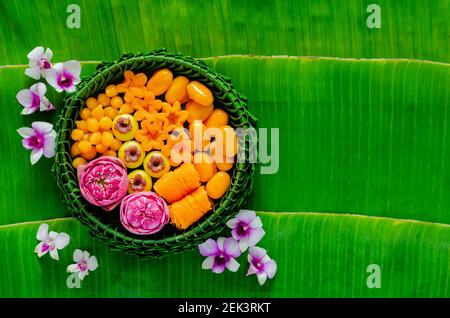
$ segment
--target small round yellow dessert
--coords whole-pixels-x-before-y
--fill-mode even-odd
[[[142,149],[139,143],[135,141],[126,141],[120,148],[118,154],[118,158],[124,163],[127,168],[133,169],[141,166],[143,162],[145,157],[145,153]]]
[[[144,168],[148,175],[155,178],[159,178],[169,171],[171,167],[170,163],[167,157],[166,157],[159,151],[152,151],[145,157],[144,164]]]
[[[138,192],[149,191],[152,189],[152,180],[150,176],[143,170],[135,170],[128,174],[129,184],[128,189],[128,193],[130,194]]]
[[[127,141],[133,139],[135,135],[139,128],[139,126],[137,122],[132,115],[128,114],[118,114],[114,119],[112,123],[112,130],[115,137],[122,141]]]

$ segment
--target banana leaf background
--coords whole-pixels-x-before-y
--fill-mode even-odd
[[[389,297],[450,297],[450,181],[449,40],[450,0],[376,1],[381,9],[382,29],[368,29],[366,8],[373,0],[238,1],[62,0],[2,0],[0,4],[0,114],[1,118],[0,185],[0,297]],[[92,239],[77,220],[70,217],[50,172],[52,160],[42,159],[33,167],[16,131],[36,120],[55,121],[57,114],[20,115],[21,108],[15,99],[16,92],[34,83],[24,75],[28,51],[39,45],[52,48],[55,62],[73,59],[82,61],[84,76],[92,73],[99,61],[112,60],[127,52],[145,52],[161,47],[203,59],[218,72],[230,77],[238,90],[248,97],[250,110],[259,120],[259,127],[279,128],[279,171],[271,175],[256,174],[253,194],[245,207],[258,211],[267,234],[260,243],[279,264],[276,278],[260,288],[255,277],[245,277],[246,261],[242,256],[240,272],[217,275],[201,269],[202,257],[195,250],[157,260],[144,260],[108,250],[103,243]],[[59,263],[47,257],[39,260],[34,253],[36,229],[45,221],[54,230],[70,233],[72,242],[60,254]],[[66,266],[72,262],[72,251],[76,248],[87,249],[98,258],[99,268],[84,280],[80,289],[66,288]],[[67,6],[75,2],[81,7],[81,29],[71,29],[66,26]],[[378,264],[381,269],[381,288],[367,288],[368,264]],[[61,107],[62,96],[50,91],[49,99]]]

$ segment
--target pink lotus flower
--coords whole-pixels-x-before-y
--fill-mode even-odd
[[[233,272],[235,272],[239,269],[240,265],[235,259],[241,255],[238,242],[232,237],[228,238],[221,237],[216,240],[210,239],[199,245],[200,254],[207,257],[202,264],[202,269],[212,269],[212,272],[217,273],[222,273],[226,268]]]
[[[51,69],[47,71],[46,76],[47,82],[58,92],[66,91],[67,92],[75,92],[76,86],[80,81],[81,66],[79,61],[71,60],[69,61],[55,64]]]
[[[50,61],[53,55],[52,50],[48,48],[44,51],[43,47],[39,46],[34,49],[30,52],[29,52],[27,56],[29,60],[29,68],[25,69],[25,74],[30,77],[34,79],[38,80],[42,77],[46,77],[46,72],[50,69],[52,65]]]
[[[249,246],[252,247],[256,245],[262,238],[265,234],[265,232],[262,228],[262,223],[259,217],[257,217],[255,211],[247,210],[241,210],[234,218],[230,220],[226,223],[228,227],[232,229],[232,234],[233,238],[239,241],[239,245],[242,252],[244,252]]]
[[[250,247],[249,249],[248,260],[250,264],[247,274],[248,275],[256,274],[259,284],[262,285],[264,284],[267,278],[272,279],[277,271],[277,266],[276,262],[269,257],[265,249],[258,247]]]
[[[153,192],[139,192],[127,196],[122,202],[120,210],[120,220],[125,228],[132,233],[140,235],[147,235],[155,233],[161,230],[165,224],[167,224],[169,220],[169,210],[167,204],[160,196]]]
[[[24,127],[18,129],[17,131],[23,138],[22,142],[24,147],[32,151],[30,158],[32,164],[34,165],[41,157],[43,155],[48,158],[54,157],[55,153],[55,143],[56,133],[53,127],[50,123],[42,122],[37,121],[32,123],[32,128]]]
[[[100,207],[107,211],[110,211],[116,207],[124,197],[126,195],[128,186],[127,170],[122,161],[114,157],[101,157],[94,160],[85,165],[80,166],[77,171],[78,175],[80,190],[83,197],[92,204]]]
[[[19,91],[16,96],[17,101],[25,108],[21,111],[23,115],[27,115],[35,112],[38,110],[43,111],[47,111],[55,109],[55,108],[48,100],[45,96],[47,89],[44,83],[37,83],[33,85],[28,89],[24,89]]]

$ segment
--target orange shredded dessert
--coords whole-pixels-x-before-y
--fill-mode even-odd
[[[182,199],[178,201],[173,203],[169,208],[170,217],[173,224],[179,229],[186,229],[191,225],[196,222],[206,213],[212,209],[212,204],[203,185],[196,190]]]
[[[193,164],[189,163],[190,164],[184,164],[177,168],[173,171],[167,173],[160,178],[154,185],[154,190],[161,196],[170,203],[172,203],[181,199],[188,194],[199,187],[200,187],[200,177],[198,173]]]

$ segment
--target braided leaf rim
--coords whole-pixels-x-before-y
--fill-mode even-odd
[[[163,49],[158,49],[148,53],[130,54],[125,54],[116,61],[100,63],[92,75],[82,79],[75,93],[67,97],[64,101],[64,105],[56,125],[57,134],[55,163],[52,168],[52,173],[56,180],[64,201],[73,215],[82,223],[92,236],[101,239],[113,250],[121,250],[127,253],[146,257],[158,258],[173,253],[177,253],[196,246],[208,238],[221,232],[227,220],[235,214],[246,200],[251,192],[256,164],[248,162],[236,163],[231,180],[231,186],[214,209],[203,218],[201,222],[183,232],[157,239],[138,238],[119,230],[118,226],[106,223],[89,211],[90,206],[82,197],[79,190],[76,172],[72,165],[72,160],[70,156],[70,133],[75,125],[75,120],[87,97],[97,94],[109,84],[121,79],[125,70],[142,71],[149,73],[158,68],[167,67],[178,75],[183,75],[201,82],[211,89],[216,99],[229,116],[231,125],[236,128],[240,127],[244,129],[255,128],[257,120],[248,110],[246,97],[235,90],[229,78],[215,72],[202,61],[177,53],[170,53]],[[250,151],[256,150],[257,136],[249,135],[240,145],[248,159]]]

